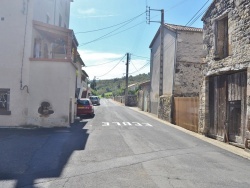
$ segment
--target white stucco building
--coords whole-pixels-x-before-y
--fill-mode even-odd
[[[75,37],[73,30],[68,29],[69,27],[70,4],[74,0],[66,0],[62,1],[56,0],[11,0],[1,0],[0,13],[0,23],[1,33],[0,37],[1,45],[0,55],[1,59],[0,64],[0,126],[15,126],[30,125],[50,127],[53,126],[68,126],[74,120],[75,108],[75,100],[87,86],[85,82],[88,76],[82,69],[83,63],[77,51],[78,42]]]

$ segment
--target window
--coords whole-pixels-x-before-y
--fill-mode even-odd
[[[1,89],[0,87],[0,115],[10,115],[11,113],[9,109],[10,93],[10,89]]]
[[[228,28],[228,18],[227,16],[221,19],[216,21],[215,26],[215,60],[219,60],[224,58],[228,56],[229,55],[229,51]]]

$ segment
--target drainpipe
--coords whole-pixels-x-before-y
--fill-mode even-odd
[[[55,19],[56,15],[56,3],[57,5],[56,0],[54,0],[54,24],[55,26],[55,22],[56,18]]]
[[[28,17],[28,10],[29,4],[28,6],[29,0],[27,0],[26,8],[25,5],[25,1],[23,1],[23,13],[25,16],[25,27],[24,34],[23,43],[24,41],[23,46],[22,61],[21,67],[21,71],[20,86],[20,90],[24,90],[26,87],[27,93],[29,93],[28,86],[26,85],[23,86],[23,73],[24,59],[26,44],[27,27]]]

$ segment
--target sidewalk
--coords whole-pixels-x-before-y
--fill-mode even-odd
[[[250,160],[250,152],[241,148],[216,140],[205,136],[188,130],[176,125],[170,123],[166,121],[162,120],[157,117],[157,115],[142,111],[137,107],[128,107],[131,109],[138,112],[148,116],[162,123],[172,127],[186,133],[195,137],[199,139],[209,143],[220,148],[230,152],[247,159]]]

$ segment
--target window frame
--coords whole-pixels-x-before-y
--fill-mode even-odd
[[[6,100],[5,105],[6,103],[6,108],[0,108],[0,115],[11,115],[10,106],[10,89],[2,88],[0,88],[0,103],[3,102],[2,99],[3,96],[7,94],[7,96],[5,100]]]
[[[226,14],[216,19],[214,23],[214,60],[220,60],[225,58],[229,56],[229,35],[228,18],[228,14]],[[222,41],[223,41],[223,43],[219,42]]]

